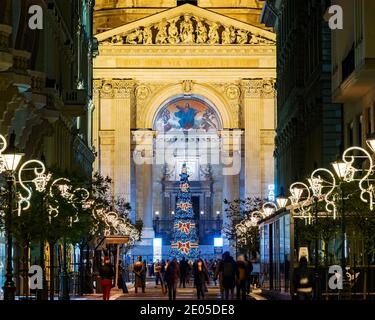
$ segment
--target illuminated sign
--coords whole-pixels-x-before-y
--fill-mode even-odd
[[[153,255],[154,261],[159,260],[159,262],[162,258],[162,238],[154,238],[153,241]]]
[[[275,185],[273,184],[269,184],[268,187],[268,201],[274,202],[275,200]]]
[[[223,245],[223,238],[221,237],[219,238],[214,238],[214,247],[222,247]]]

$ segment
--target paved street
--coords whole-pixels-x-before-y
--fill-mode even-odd
[[[141,290],[136,294],[131,284],[129,290],[129,294],[125,294],[120,290],[116,289],[112,289],[111,294],[110,300],[168,300],[168,294],[163,294],[159,284],[155,289],[155,283],[151,281],[148,281],[145,293],[140,292]],[[196,300],[196,292],[195,288],[191,287],[185,288],[178,288],[177,293],[177,300]],[[218,287],[213,286],[209,286],[207,295],[206,296],[206,300],[220,300],[221,298],[220,291]],[[82,297],[75,297],[71,299],[78,300],[102,300],[102,294],[92,294],[90,295],[86,295]],[[265,300],[259,293],[251,293],[252,294],[246,298],[249,300]]]

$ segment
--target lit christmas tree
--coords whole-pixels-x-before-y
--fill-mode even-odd
[[[171,250],[170,255],[180,260],[183,256],[187,259],[196,258],[199,254],[199,248],[198,239],[191,198],[190,185],[188,177],[186,164],[183,164],[180,176],[180,189],[178,193],[175,214],[173,234],[173,239],[171,243]]]

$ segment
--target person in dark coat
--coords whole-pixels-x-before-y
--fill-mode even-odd
[[[179,265],[176,258],[174,258],[168,265],[166,269],[165,276],[166,281],[168,288],[169,300],[176,300],[176,297],[177,285],[180,278],[180,270]]]
[[[142,280],[144,284],[144,287],[146,287],[146,283],[147,275],[149,269],[149,265],[147,265],[147,261],[145,260],[143,260],[143,264],[145,268],[145,272],[143,274],[143,278]]]
[[[104,264],[100,267],[99,271],[99,275],[101,279],[101,284],[103,291],[103,300],[109,300],[110,296],[110,292],[112,287],[112,280],[114,276],[114,273],[112,265],[111,265],[109,257],[106,256],[104,259]]]
[[[237,265],[233,258],[227,250],[223,255],[223,259],[220,264],[219,269],[220,274],[221,272],[222,278],[222,283],[224,290],[224,295],[225,300],[229,300],[229,291],[231,291],[231,297],[233,298],[234,293],[234,289],[236,282],[236,278],[240,277],[239,276]]]
[[[165,295],[167,292],[167,286],[165,278],[166,267],[166,263],[163,259],[160,264],[160,273],[161,283],[162,291]]]
[[[246,300],[246,291],[248,276],[249,272],[248,271],[248,263],[249,262],[245,261],[245,257],[241,255],[241,256],[238,257],[237,262],[238,274],[238,278],[236,279],[237,295],[237,299]]]
[[[135,275],[135,293],[139,292],[138,291],[138,287],[140,287],[142,288],[142,292],[145,293],[145,288],[146,282],[145,284],[146,274],[146,268],[143,262],[142,261],[142,257],[140,256],[138,256],[138,260],[133,266],[133,271]]]
[[[245,256],[244,254],[245,262],[247,265],[247,273],[248,271],[246,286],[246,293],[249,294],[251,293],[251,285],[253,282],[253,275],[252,277],[253,266],[251,260],[248,259],[246,254]]]
[[[186,257],[183,257],[179,264],[180,266],[180,274],[181,272],[180,281],[180,289],[182,285],[184,289],[185,287],[186,289],[186,280],[188,269],[188,264],[185,258]]]
[[[197,292],[197,299],[200,300],[200,298],[204,299],[205,297],[205,284],[209,282],[209,276],[207,268],[202,259],[200,258],[194,265],[193,270],[194,280],[194,284],[196,288]]]
[[[313,284],[313,274],[308,268],[308,262],[306,257],[301,257],[299,263],[299,267],[295,269],[293,276],[294,292],[294,296],[299,300],[312,300]]]

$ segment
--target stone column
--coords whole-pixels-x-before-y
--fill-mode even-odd
[[[115,195],[124,199],[125,201],[130,202],[131,188],[131,160],[132,156],[131,151],[131,116],[132,102],[134,99],[134,80],[112,80],[113,92],[113,98],[112,106],[114,114],[113,120],[115,132],[115,152],[114,165],[115,169],[114,184]]]
[[[153,144],[154,132],[150,130],[138,130],[133,132],[133,138],[136,144],[133,158],[135,163],[137,180],[136,182],[137,188],[137,197],[141,197],[141,202],[138,202],[137,209],[141,211],[139,217],[143,222],[142,241],[141,246],[144,246],[139,253],[142,254],[152,254],[152,240],[155,234],[153,227],[153,174],[152,170],[153,160]]]
[[[242,130],[223,130],[221,133],[221,159],[224,165],[222,169],[223,185],[223,194],[222,199],[225,199],[230,202],[239,198],[239,179],[241,168],[241,142]],[[222,207],[223,227],[230,224],[231,222],[228,217],[225,210],[228,206],[223,202]],[[224,251],[230,250],[229,246],[230,244],[227,238],[223,234],[224,242],[223,240],[224,247]]]
[[[95,152],[99,152],[99,141],[100,119],[100,90],[102,86],[102,82],[104,82],[100,79],[98,79],[93,81],[93,100],[92,98],[93,106],[92,128],[92,140],[91,142],[95,151]],[[97,157],[94,163],[94,172],[100,171],[99,170],[99,162]]]
[[[274,183],[273,179],[273,170],[267,162],[273,163],[273,157],[263,143],[262,139],[267,132],[274,135],[274,117],[275,113],[274,108],[274,100],[275,96],[274,83],[274,79],[250,79],[241,81],[242,97],[242,101],[244,117],[245,138],[244,142],[245,156],[245,197],[261,197],[265,196],[266,189],[266,185],[270,183]],[[267,158],[271,156],[271,160]]]
[[[242,94],[242,101],[244,116],[244,122],[245,134],[244,138],[245,152],[245,197],[259,197],[261,194],[261,171],[260,164],[261,150],[260,146],[261,112],[262,105],[261,100],[261,94],[263,79],[252,79],[250,80],[244,80],[241,82]]]

